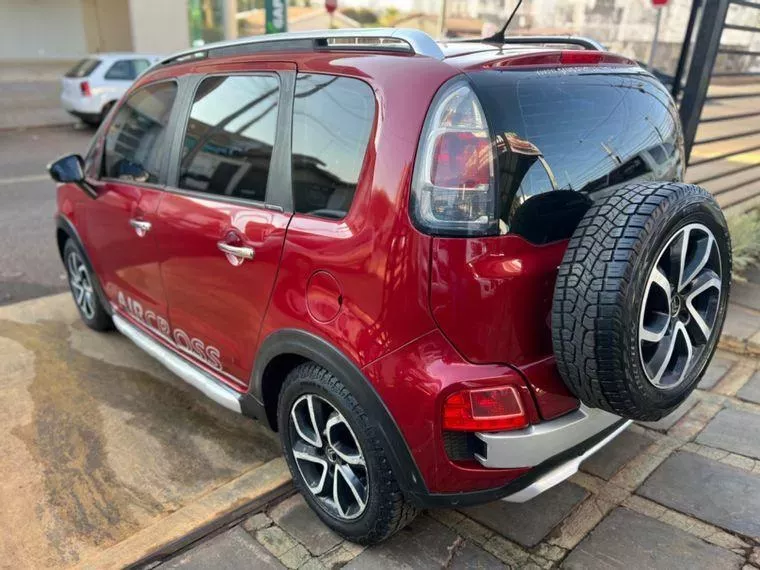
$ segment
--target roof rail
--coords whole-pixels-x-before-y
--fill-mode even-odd
[[[318,30],[303,32],[282,33],[248,37],[235,40],[214,43],[176,53],[161,61],[160,65],[209,57],[216,52],[222,55],[253,53],[281,48],[288,49],[372,50],[393,51],[421,55],[440,60],[444,60],[444,54],[440,46],[431,36],[419,30],[400,28],[376,28],[374,29],[358,29]]]

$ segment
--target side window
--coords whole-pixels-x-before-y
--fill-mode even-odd
[[[279,100],[279,80],[275,75],[261,75],[211,77],[203,80],[195,95],[185,136],[179,172],[179,188],[217,195],[235,197],[258,201],[265,201],[267,182],[275,139]]]
[[[161,183],[160,176],[161,159],[170,142],[167,131],[167,126],[171,110],[177,91],[177,85],[173,82],[163,82],[144,87],[132,94],[118,110],[107,132],[103,166],[103,177],[140,182]]]
[[[133,71],[135,78],[149,68],[151,64],[148,60],[142,59],[132,60],[133,67]]]
[[[135,80],[136,75],[132,60],[118,60],[109,68],[104,77],[108,80]]]
[[[375,112],[375,99],[373,91],[366,83],[355,79],[325,75],[299,74],[297,78],[293,120],[292,173],[295,208],[296,212],[337,219],[343,218],[347,214],[354,196],[373,124]]]

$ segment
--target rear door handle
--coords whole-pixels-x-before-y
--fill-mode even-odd
[[[246,260],[253,260],[255,255],[253,248],[246,246],[235,246],[223,241],[219,241],[217,244],[218,249],[224,253],[228,260],[232,265],[239,266]]]
[[[129,223],[135,231],[139,237],[144,237],[152,227],[151,223],[147,221],[133,218],[129,220]]]

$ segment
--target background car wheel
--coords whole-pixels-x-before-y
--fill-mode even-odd
[[[96,290],[95,277],[83,253],[73,240],[68,239],[64,247],[63,257],[71,292],[82,319],[89,328],[98,331],[108,331],[114,328],[111,317],[106,311]]]
[[[313,363],[305,363],[294,369],[287,377],[278,402],[278,427],[286,458],[296,487],[324,523],[346,539],[362,544],[372,544],[384,540],[408,524],[417,514],[415,507],[406,502],[395,478],[380,439],[370,418],[340,380],[328,371]]]
[[[109,113],[114,106],[115,105],[115,101],[111,101],[104,106],[101,112],[99,119],[96,124],[97,125],[98,125],[104,121],[107,117]]]
[[[731,245],[726,221],[712,195],[697,186],[675,183],[652,183],[627,186],[596,202],[583,217],[571,239],[558,273],[552,312],[553,344],[559,370],[570,390],[589,406],[600,408],[631,419],[656,420],[668,414],[694,390],[715,350],[725,318],[731,275]]]

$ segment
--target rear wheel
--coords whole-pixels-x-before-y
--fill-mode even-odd
[[[731,243],[725,219],[712,195],[697,186],[677,183],[633,184],[597,201],[584,216],[571,239],[557,277],[552,316],[553,342],[558,368],[570,390],[585,403],[635,420],[657,420],[672,411],[694,390],[716,348],[725,317],[731,274]]]
[[[363,544],[372,544],[384,540],[402,528],[416,516],[417,512],[413,505],[406,502],[396,480],[375,427],[364,410],[337,377],[315,363],[305,363],[294,369],[288,376],[281,392],[278,407],[278,427],[286,458],[296,487],[324,523],[346,539]]]
[[[69,239],[65,244],[63,254],[70,289],[81,318],[88,327],[97,331],[105,331],[114,329],[112,319],[105,309],[95,288],[96,278],[85,257],[81,250],[73,240]]]

